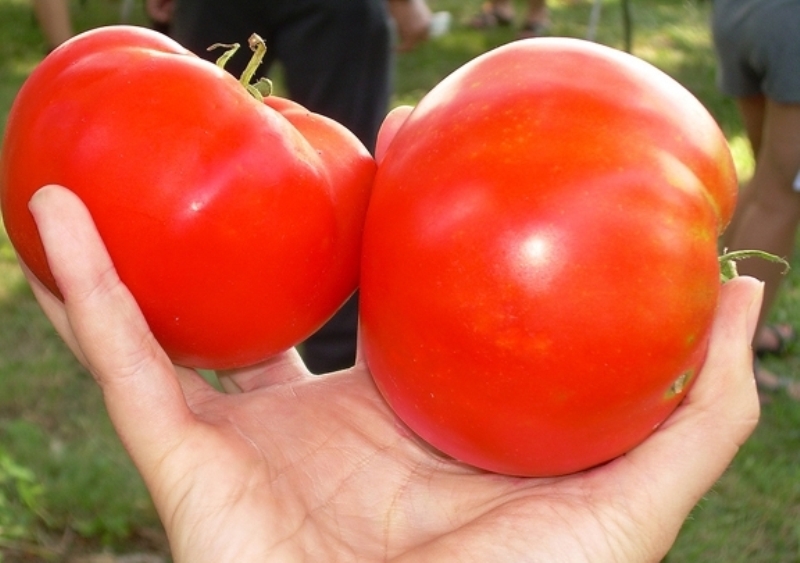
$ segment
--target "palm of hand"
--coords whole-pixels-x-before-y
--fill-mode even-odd
[[[196,423],[162,466],[175,476],[165,495],[155,496],[178,559],[190,561],[303,560],[327,561],[444,560],[481,560],[526,561],[533,554],[551,553],[549,560],[580,560],[581,553],[593,560],[629,559],[640,548],[632,522],[657,516],[620,509],[612,515],[603,508],[615,493],[613,474],[621,470],[637,475],[623,460],[596,471],[567,478],[533,480],[486,474],[441,457],[409,433],[388,410],[364,367],[321,377],[309,376],[293,353],[265,367],[221,376],[226,389],[245,392],[223,395],[189,374],[183,375],[184,389]],[[608,543],[607,535],[618,536],[618,552]],[[582,552],[596,538],[598,551]],[[638,552],[636,560],[649,559]]]

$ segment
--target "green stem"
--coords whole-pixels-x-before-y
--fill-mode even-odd
[[[251,58],[240,79],[241,83],[246,86],[250,85],[253,78],[258,68],[262,63],[267,51],[266,43],[259,35],[254,33],[250,37],[248,40],[248,44],[253,53]]]
[[[216,60],[216,65],[221,68],[224,69],[228,62],[240,48],[240,44],[238,43],[231,44],[215,43],[207,48],[207,51],[212,51],[216,49],[223,48],[227,50]]]
[[[736,265],[737,261],[750,258],[760,258],[771,262],[783,264],[785,268],[784,273],[791,269],[789,263],[784,259],[766,252],[757,250],[739,250],[737,251],[725,252],[719,257],[720,269],[720,281],[724,283],[738,276]]]
[[[250,84],[257,70],[262,63],[267,51],[266,43],[259,35],[254,33],[248,40],[248,44],[253,54],[244,71],[240,77],[239,81],[249,93],[259,101],[263,101],[263,98],[270,95],[272,90],[272,85],[271,81],[265,78],[260,79],[254,84]],[[236,43],[232,44],[215,43],[207,49],[210,51],[219,48],[227,49],[216,61],[217,66],[224,69],[228,62],[240,48],[240,44]]]

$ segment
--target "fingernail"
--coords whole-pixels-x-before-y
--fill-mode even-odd
[[[49,191],[51,191],[53,186],[48,185],[36,190],[28,203],[28,207],[37,222],[39,218],[38,213],[42,208],[47,197]]]
[[[764,283],[759,281],[758,289],[755,293],[747,311],[746,323],[748,337],[751,342],[754,338],[760,315],[764,291]]]

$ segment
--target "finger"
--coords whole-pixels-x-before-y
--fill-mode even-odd
[[[356,353],[354,365],[358,367],[362,367],[368,369],[366,365],[366,361],[363,350],[363,345],[362,332],[360,322],[359,323],[356,336]]]
[[[88,369],[88,362],[79,345],[71,328],[64,303],[47,288],[20,259],[19,264],[40,306],[65,343],[81,364]],[[212,390],[208,383],[193,370],[175,366],[184,395]]]
[[[725,469],[756,426],[760,410],[754,374],[751,346],[763,297],[763,283],[749,277],[740,277],[723,286],[712,332],[708,355],[695,384],[680,407],[664,425],[658,434],[663,434],[691,449],[692,455],[685,459],[686,469],[696,470],[698,476],[705,476],[705,481],[697,480],[696,493],[698,500]]]
[[[659,506],[661,516],[671,517],[676,532],[685,517],[727,468],[741,446],[755,428],[759,414],[759,405],[753,372],[750,346],[757,322],[763,291],[763,284],[751,278],[740,277],[723,285],[712,331],[710,345],[705,363],[686,399],[666,422],[645,442],[619,461],[646,478],[637,480],[650,505]]]
[[[87,209],[75,195],[64,188],[51,186],[38,191],[29,203],[48,256],[48,262],[64,298],[63,312],[40,289],[36,290],[64,338],[72,344],[101,387],[109,414],[120,437],[145,476],[174,446],[181,438],[183,429],[191,422],[192,418],[171,363],[152,335],[134,299],[119,279]]]
[[[385,156],[389,146],[402,125],[406,120],[412,111],[414,107],[405,105],[406,106],[399,106],[390,111],[384,119],[379,131],[376,143],[375,156],[376,161],[379,165]]]
[[[292,348],[261,363],[253,366],[231,370],[223,370],[217,371],[217,376],[223,389],[230,394],[254,391],[258,389],[275,385],[299,380],[311,376],[300,356],[296,349]]]

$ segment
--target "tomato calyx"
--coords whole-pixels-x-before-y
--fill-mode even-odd
[[[682,373],[672,384],[665,395],[664,399],[668,400],[684,392],[687,388],[690,381],[693,377],[694,373],[691,369],[689,371]]]
[[[727,252],[727,248],[719,258],[720,268],[720,280],[723,284],[737,277],[738,275],[736,264],[740,260],[752,258],[760,258],[771,262],[783,264],[785,274],[790,268],[789,263],[784,259],[772,254],[758,250],[740,250]]]
[[[271,95],[272,89],[272,82],[267,78],[263,77],[254,83],[252,83],[253,78],[258,68],[262,63],[267,51],[266,41],[256,33],[253,33],[248,40],[248,45],[253,52],[252,56],[245,69],[238,80],[252,96],[259,101],[263,101],[264,97]],[[239,43],[228,44],[216,43],[208,47],[208,52],[222,47],[227,50],[216,60],[217,66],[224,69],[228,62],[241,47]]]

